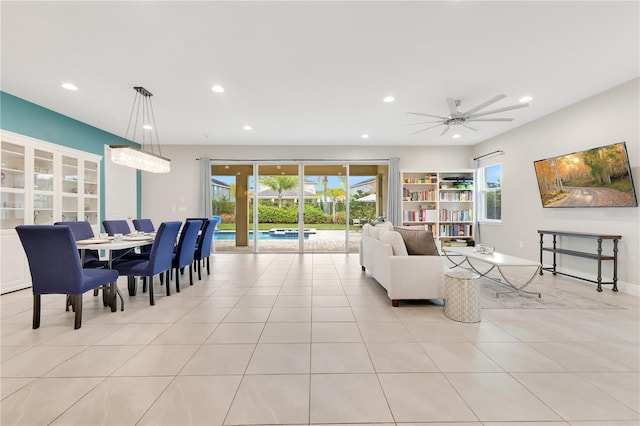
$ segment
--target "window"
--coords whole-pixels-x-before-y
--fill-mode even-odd
[[[501,163],[497,163],[479,169],[480,191],[479,207],[480,215],[479,219],[485,221],[501,221],[501,197],[502,175],[502,170]]]

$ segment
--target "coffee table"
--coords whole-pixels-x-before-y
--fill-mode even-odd
[[[510,291],[496,293],[496,298],[501,294],[517,292],[536,295],[540,298],[541,294],[537,292],[532,292],[524,290],[528,285],[532,283],[542,267],[540,263],[526,259],[495,252],[491,254],[482,254],[474,251],[474,247],[445,247],[443,250],[445,256],[455,265],[451,268],[461,267],[465,263],[476,273],[493,281],[511,288]],[[506,277],[503,271],[504,268],[515,268],[533,268],[533,272],[530,278],[523,283],[514,282],[513,280]],[[470,261],[473,260],[491,266],[485,271],[478,270],[480,269]],[[490,272],[495,269],[497,270],[501,278],[495,278],[487,275]],[[459,256],[463,256],[462,260],[453,259],[450,255]]]

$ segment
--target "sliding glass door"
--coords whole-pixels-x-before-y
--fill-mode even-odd
[[[254,242],[257,246],[257,252],[300,252],[299,233],[299,214],[300,200],[304,197],[300,193],[299,164],[275,163],[277,164],[258,164],[255,190],[252,200],[254,205],[252,221],[255,223],[253,236]]]
[[[216,252],[290,252],[331,253],[358,252],[363,225],[384,213],[386,206],[388,164],[319,161],[255,162],[215,162],[212,166],[212,200],[213,214],[221,216],[221,223],[215,235]]]
[[[304,163],[304,176],[305,194],[309,194],[304,204],[304,227],[305,237],[303,241],[303,252],[342,252],[346,251],[348,207],[347,201],[348,197],[348,164],[338,164],[325,163],[311,164]]]

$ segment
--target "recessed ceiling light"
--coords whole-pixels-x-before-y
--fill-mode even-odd
[[[451,136],[453,137],[451,138],[457,139],[461,137],[461,135],[459,134],[455,134]]]
[[[367,134],[362,134],[361,137],[363,139],[368,139],[369,137],[369,135]]]
[[[533,98],[530,96],[524,96],[519,99],[520,104],[521,103],[525,103],[530,102]]]
[[[142,126],[143,128],[143,129],[147,130],[151,130],[154,128],[151,125],[147,124],[146,124]]]
[[[395,100],[396,99],[392,96],[388,96],[383,99],[383,102],[388,103],[394,102]]]
[[[249,125],[245,125],[244,127],[243,125],[243,129],[247,131],[253,130],[253,128]]]
[[[225,169],[229,169],[229,165],[225,165],[224,167]]]
[[[74,84],[70,83],[65,83],[61,85],[63,88],[72,91],[76,91],[79,89]]]
[[[225,92],[225,90],[222,86],[218,85],[215,85],[211,87],[211,90],[216,93],[221,93]]]

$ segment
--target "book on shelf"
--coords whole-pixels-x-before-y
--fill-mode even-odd
[[[467,237],[472,235],[472,224],[441,224],[439,231],[440,236],[447,236],[454,237],[458,236],[462,237],[463,236]]]
[[[412,184],[436,184],[437,182],[437,175],[427,175],[429,176],[419,177],[406,177],[406,175],[403,179],[403,183]]]
[[[419,208],[418,210],[403,210],[403,221],[408,222],[437,222],[437,211],[434,209]]]

